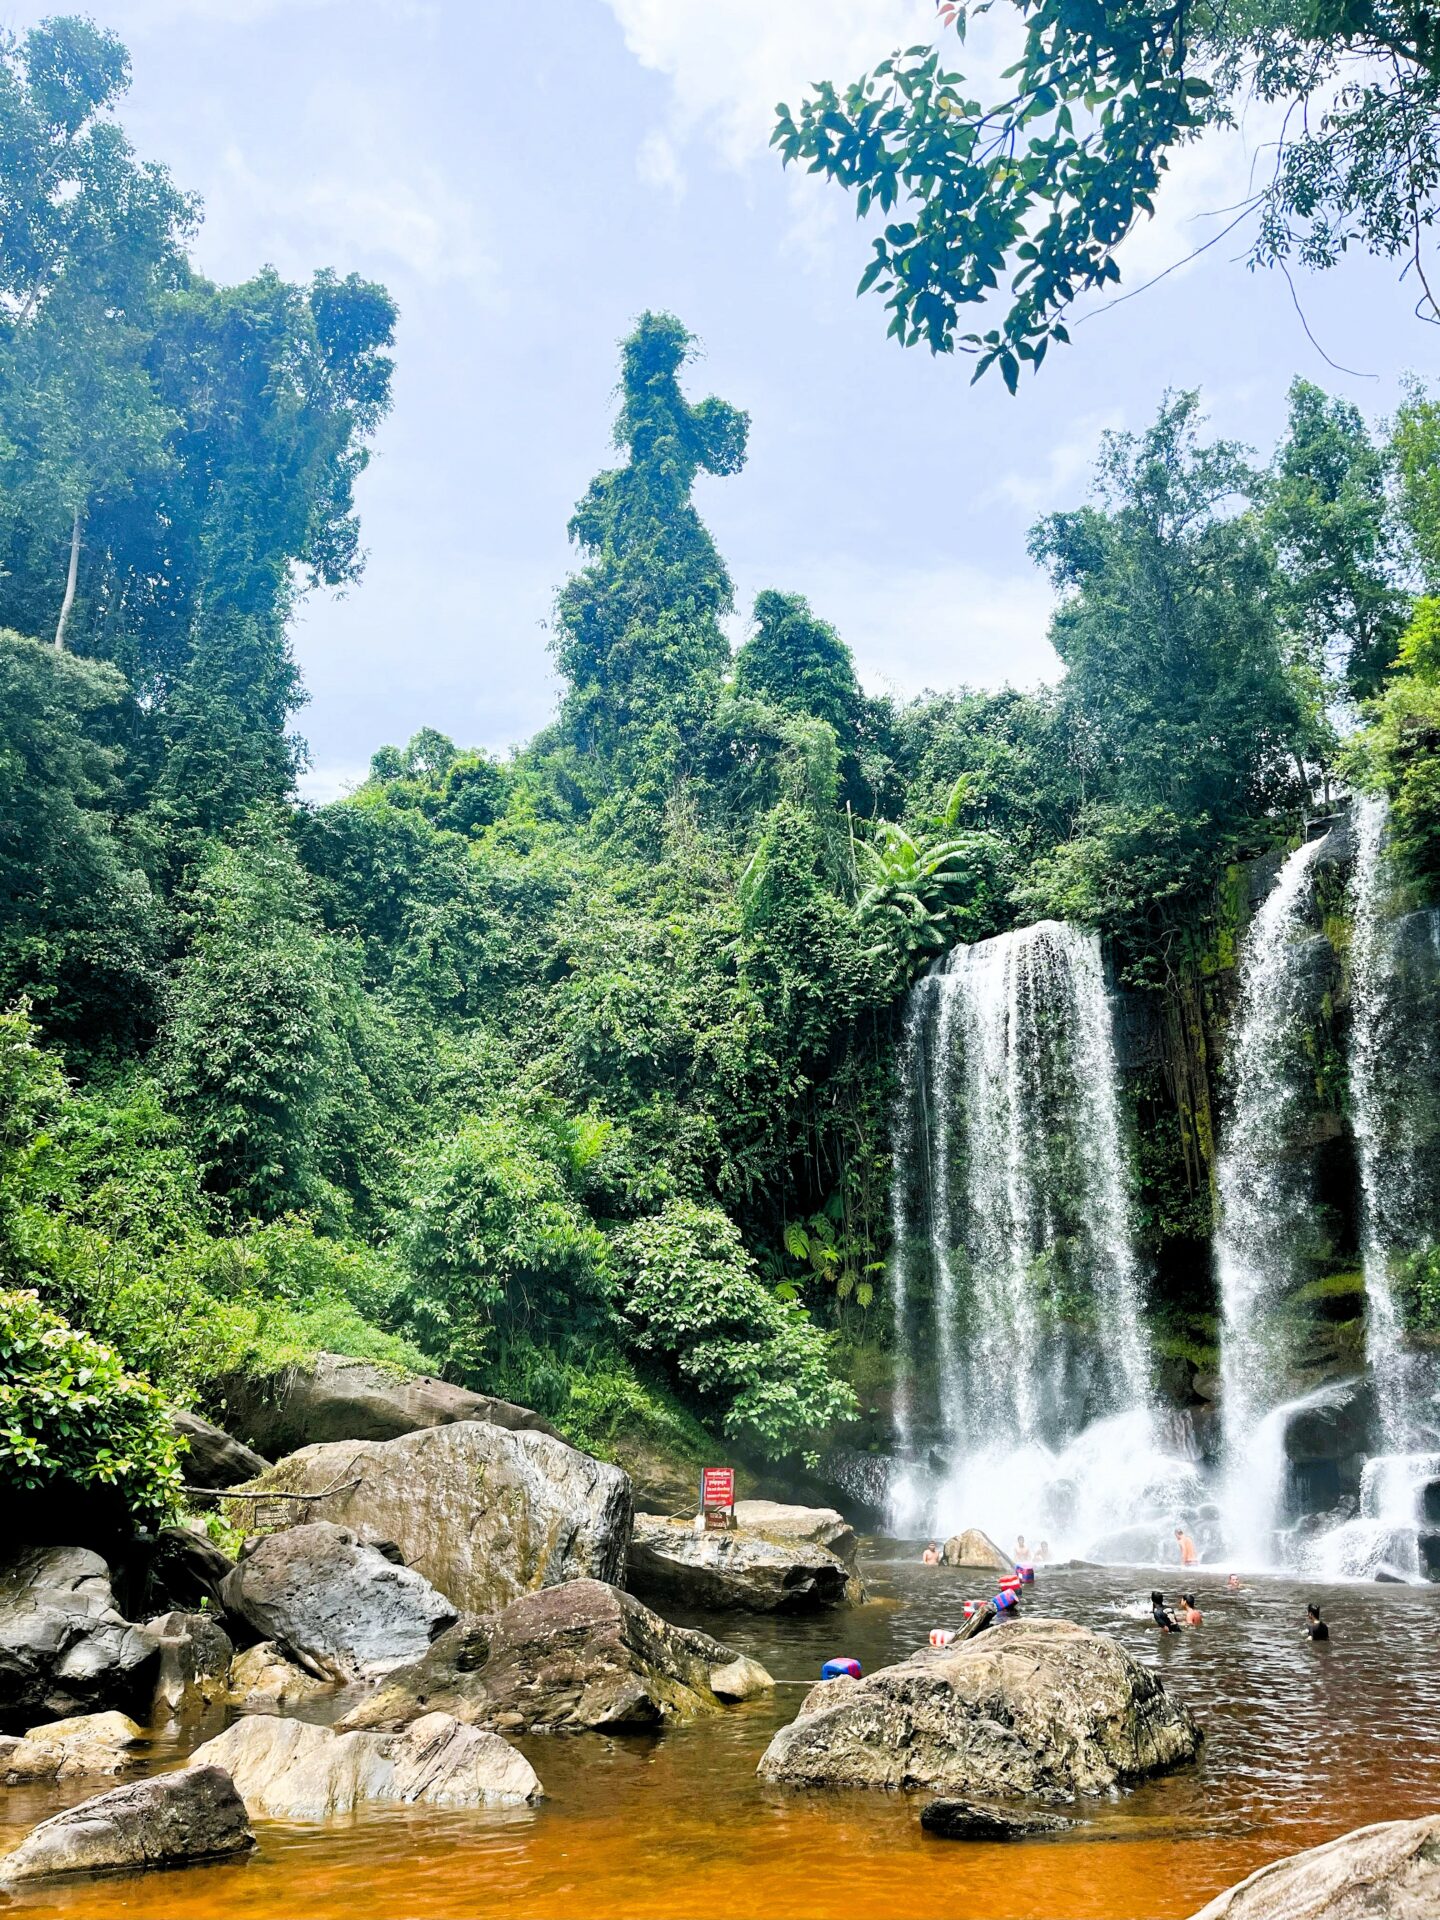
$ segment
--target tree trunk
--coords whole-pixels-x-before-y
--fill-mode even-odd
[[[74,511],[66,586],[53,643],[57,650],[64,650],[66,628],[75,598],[81,540],[82,510],[78,507]]]

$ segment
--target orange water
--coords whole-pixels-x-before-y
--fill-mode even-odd
[[[549,1795],[537,1809],[461,1813],[379,1812],[312,1828],[257,1823],[258,1850],[243,1863],[55,1887],[26,1903],[24,1911],[89,1920],[124,1914],[163,1920],[354,1920],[357,1915],[443,1920],[495,1913],[512,1920],[603,1920],[612,1915],[732,1920],[788,1915],[840,1920],[904,1920],[911,1915],[982,1920],[1166,1920],[1190,1914],[1223,1887],[1267,1861],[1369,1821],[1440,1810],[1440,1589],[1344,1588],[1321,1595],[1335,1638],[1325,1647],[1301,1638],[1302,1605],[1315,1589],[1258,1580],[1236,1597],[1200,1586],[1205,1627],[1167,1640],[1116,1609],[1151,1578],[1091,1570],[1045,1573],[1028,1606],[1114,1631],[1189,1704],[1208,1734],[1200,1764],[1126,1794],[1080,1804],[1074,1832],[1017,1845],[972,1845],[933,1840],[918,1825],[922,1798],[878,1793],[800,1793],[761,1786],[753,1769],[774,1727],[790,1718],[825,1656],[853,1652],[871,1669],[922,1644],[932,1625],[953,1622],[978,1576],[921,1567],[880,1547],[866,1568],[877,1602],[859,1612],[823,1619],[691,1616],[765,1662],[782,1683],[775,1696],[657,1737],[533,1737],[522,1742]],[[61,1802],[59,1794],[14,1790],[0,1812],[0,1847]],[[156,1764],[174,1764],[184,1749],[157,1747]]]

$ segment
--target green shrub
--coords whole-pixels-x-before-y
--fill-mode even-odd
[[[798,1303],[781,1301],[763,1285],[736,1228],[722,1210],[676,1200],[658,1212],[621,1229],[613,1238],[624,1308],[636,1349],[673,1359],[680,1382],[727,1434],[772,1458],[794,1451],[808,1436],[855,1411],[854,1393],[829,1372],[830,1337],[816,1329]]]
[[[158,1389],[128,1373],[114,1351],[44,1308],[33,1290],[0,1291],[0,1485],[12,1496],[36,1496],[67,1489],[112,1490],[132,1520],[153,1525],[171,1518],[177,1504],[181,1479],[175,1439]]]

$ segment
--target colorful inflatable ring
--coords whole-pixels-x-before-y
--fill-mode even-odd
[[[825,1661],[821,1669],[821,1680],[831,1680],[843,1676],[858,1679],[862,1677],[862,1670],[860,1662],[852,1657],[841,1657]]]

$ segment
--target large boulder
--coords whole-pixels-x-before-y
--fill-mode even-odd
[[[0,1776],[7,1786],[39,1781],[62,1781],[86,1775],[119,1773],[138,1763],[144,1735],[140,1726],[126,1715],[111,1711],[50,1722],[31,1729],[0,1760]]]
[[[217,1705],[226,1695],[233,1650],[231,1639],[214,1615],[198,1612],[172,1611],[145,1622],[145,1630],[156,1639],[160,1651],[150,1716],[152,1724],[187,1718]]]
[[[635,1591],[660,1601],[692,1607],[769,1612],[813,1611],[845,1604],[853,1595],[851,1568],[832,1551],[793,1537],[783,1540],[745,1528],[697,1533],[689,1522],[640,1513],[636,1518],[628,1562],[627,1584]]]
[[[346,1731],[265,1715],[246,1715],[196,1751],[191,1765],[220,1767],[231,1776],[251,1818],[311,1821],[351,1812],[359,1805],[421,1805],[452,1808],[521,1805],[541,1797],[542,1787],[528,1760],[499,1736],[432,1711],[399,1733]]]
[[[775,1734],[759,1765],[762,1778],[791,1785],[920,1788],[986,1800],[1007,1795],[1057,1799],[1108,1789],[1179,1765],[1196,1757],[1202,1736],[1187,1709],[1169,1696],[1158,1676],[1133,1658],[1115,1639],[1064,1620],[1039,1618],[1010,1622],[947,1649],[927,1649],[857,1681],[823,1683],[809,1692],[795,1721]]]
[[[389,1440],[411,1432],[469,1421],[481,1421],[511,1430],[536,1430],[558,1438],[553,1427],[532,1410],[429,1377],[329,1353],[319,1353],[308,1366],[295,1368],[278,1379],[259,1382],[239,1378],[227,1384],[228,1415],[260,1450],[273,1458],[310,1445],[353,1440]]]
[[[949,1538],[942,1549],[942,1559],[947,1566],[983,1569],[1000,1573],[1014,1572],[1015,1562],[980,1529],[971,1528]]]
[[[1325,1844],[1267,1865],[1215,1898],[1194,1915],[1191,1920],[1432,1920],[1440,1910],[1440,1813],[1415,1820],[1389,1822],[1360,1828]]]
[[[187,1451],[182,1463],[184,1480],[191,1486],[208,1489],[221,1489],[242,1483],[263,1472],[270,1463],[263,1455],[192,1411],[171,1407],[169,1417],[172,1431],[186,1442]]]
[[[1293,1510],[1320,1511],[1332,1506],[1341,1495],[1358,1493],[1376,1419],[1374,1389],[1367,1377],[1359,1376],[1326,1383],[1292,1404],[1284,1417],[1282,1443],[1287,1465],[1287,1494]]]
[[[223,1587],[224,1605],[266,1639],[274,1641],[317,1676],[342,1680],[375,1676],[417,1659],[457,1616],[457,1610],[422,1574],[395,1561],[348,1529],[326,1521],[314,1521],[249,1541]]]
[[[40,1822],[0,1864],[0,1888],[7,1889],[28,1882],[70,1875],[138,1871],[236,1856],[254,1846],[243,1802],[226,1772],[208,1765],[121,1786]]]
[[[156,1613],[172,1609],[194,1611],[206,1604],[220,1608],[223,1584],[235,1562],[205,1534],[200,1522],[160,1529],[149,1551],[145,1585],[148,1608]]]
[[[631,1483],[623,1472],[538,1431],[511,1431],[476,1420],[419,1431],[392,1440],[306,1447],[262,1475],[254,1490],[325,1493],[325,1499],[304,1504],[287,1500],[247,1503],[247,1510],[269,1527],[329,1519],[370,1537],[396,1542],[407,1564],[423,1567],[427,1578],[462,1611],[492,1612],[527,1591],[577,1578],[622,1580],[632,1521]]]
[[[155,1638],[123,1618],[115,1606],[107,1564],[99,1555],[79,1547],[21,1547],[10,1551],[0,1566],[0,1729],[24,1730],[39,1721],[110,1708],[145,1710],[159,1656]]]
[[[853,1571],[856,1564],[858,1541],[851,1524],[834,1508],[818,1508],[754,1499],[735,1502],[734,1517],[739,1527],[775,1540],[822,1547],[840,1559]]]
[[[647,1727],[718,1711],[724,1701],[746,1698],[774,1685],[764,1668],[702,1633],[672,1626],[628,1594],[597,1581],[576,1581],[519,1599],[494,1616],[467,1616],[440,1638],[417,1665],[393,1674],[379,1693],[353,1710],[340,1724],[347,1728],[397,1727],[438,1709],[464,1722],[504,1730],[569,1731],[598,1728]]]

